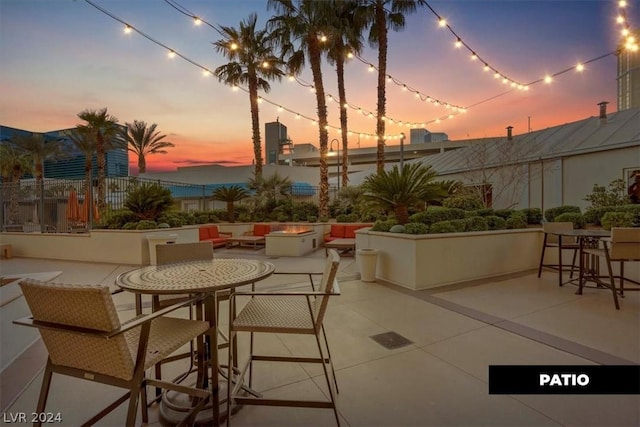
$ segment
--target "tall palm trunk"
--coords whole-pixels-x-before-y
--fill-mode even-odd
[[[319,140],[320,150],[320,181],[319,204],[319,217],[329,217],[329,193],[327,156],[328,152],[327,109],[321,71],[321,51],[316,34],[311,34],[308,39],[310,63],[316,92],[316,96],[318,111]]]
[[[91,187],[92,177],[92,159],[90,155],[85,156],[85,168],[84,166],[85,174],[85,193],[88,192]]]
[[[377,124],[376,128],[377,142],[376,163],[378,172],[384,169],[385,157],[385,142],[384,138],[385,132],[385,122],[383,118],[386,114],[386,95],[385,91],[386,77],[387,40],[387,34],[386,21],[383,0],[377,0],[375,8],[375,25],[377,25],[379,50],[378,51],[378,79],[377,98]]]
[[[98,210],[101,216],[104,215],[106,204],[106,173],[105,175],[106,163],[105,142],[101,131],[98,131],[96,137],[96,151],[98,174]]]
[[[226,206],[227,214],[228,218],[227,218],[230,223],[234,223],[235,222],[234,205],[234,201],[228,201],[226,202]]]
[[[258,83],[257,76],[253,73],[250,72],[248,84],[249,88],[251,112],[252,130],[252,138],[255,164],[254,167],[254,173],[256,177],[262,176],[262,167],[263,163],[260,130],[258,98]]]
[[[145,173],[146,171],[146,160],[144,154],[140,154],[138,157],[138,172],[141,173]]]
[[[342,55],[338,55],[336,59],[336,65],[338,86],[340,110],[340,120],[342,144],[342,178],[341,180],[344,187],[348,186],[348,129],[347,108],[343,107],[346,103],[346,95],[344,77],[344,58]],[[344,50],[344,46],[340,38],[337,42],[339,44],[338,51],[341,52]]]
[[[398,224],[402,224],[403,225],[408,223],[409,222],[409,218],[408,207],[405,205],[397,205],[394,209],[395,216],[397,220]]]
[[[22,171],[14,173],[11,181],[9,184],[10,188],[10,192],[9,215],[9,224],[17,224],[19,217],[19,204],[20,182],[20,178],[22,174]]]

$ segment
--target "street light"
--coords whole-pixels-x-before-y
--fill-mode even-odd
[[[337,144],[337,169],[338,173],[337,178],[337,189],[339,192],[340,186],[340,172],[341,174],[340,156],[339,145],[340,143],[338,139],[332,139],[330,143],[330,152],[334,153],[333,145],[335,141]]]
[[[400,167],[401,171],[403,169],[404,159],[404,143],[405,135],[404,133],[400,133]]]

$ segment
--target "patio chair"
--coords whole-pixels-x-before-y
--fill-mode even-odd
[[[237,292],[231,295],[232,304],[237,296],[251,296],[250,300],[236,316],[230,310],[230,341],[235,342],[238,332],[251,332],[250,353],[246,363],[231,386],[227,388],[228,413],[232,413],[234,405],[258,405],[327,408],[332,408],[339,426],[340,422],[335,401],[335,395],[338,391],[336,378],[323,323],[330,296],[339,295],[339,290],[336,278],[340,258],[335,250],[330,250],[326,260],[322,279],[317,291]],[[296,400],[263,398],[258,392],[253,396],[247,396],[243,381],[247,373],[252,371],[254,361],[288,362],[301,363],[321,363],[329,392],[329,400]],[[315,336],[319,357],[279,356],[256,354],[253,347],[253,333],[305,334]],[[234,346],[231,346],[228,355],[230,366],[233,356]],[[325,356],[320,336],[321,331],[327,352]],[[328,364],[333,374],[333,381],[329,378]],[[227,426],[230,422],[230,417],[227,417]],[[252,386],[251,376],[248,387]]]
[[[143,423],[148,423],[146,385],[154,386],[190,394],[194,398],[194,405],[184,421],[191,423],[210,395],[208,391],[145,378],[145,371],[190,341],[197,338],[199,354],[204,355],[202,335],[210,333],[210,328],[207,322],[165,316],[183,306],[195,303],[203,297],[198,296],[146,316],[138,317],[124,323],[120,322],[108,287],[97,285],[72,285],[25,279],[20,282],[23,294],[33,316],[13,321],[17,324],[37,328],[49,353],[36,412],[41,415],[45,410],[53,373],[75,377],[127,389],[126,393],[90,419],[85,425],[93,425],[129,398],[126,426],[134,426],[136,418],[138,401],[141,401]]]
[[[605,259],[608,275],[609,282],[599,280],[598,283],[611,289],[613,296],[616,309],[620,309],[615,284],[611,262],[620,262],[620,283],[619,294],[624,297],[624,284],[625,280],[624,273],[624,262],[640,262],[640,228],[617,228],[613,227],[611,231],[611,239],[601,239],[603,248],[584,249],[584,253],[590,255]],[[628,281],[638,284],[636,280],[626,279]],[[640,290],[640,288],[632,288],[626,290]]]
[[[559,237],[552,233],[556,231],[562,231],[573,230],[573,223],[569,222],[554,222],[543,224],[544,237],[538,272],[538,278],[541,277],[542,268],[545,267],[558,271],[559,265],[554,263],[544,264],[544,256],[547,247],[559,248]],[[576,260],[579,249],[579,245],[575,238],[570,239],[564,236],[561,249],[573,251],[573,256],[571,266],[563,267],[563,271],[570,271],[570,277],[573,278],[573,273],[578,271],[578,267],[576,265]]]

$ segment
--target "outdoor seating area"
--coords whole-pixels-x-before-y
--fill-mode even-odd
[[[245,404],[232,414],[231,422],[234,426],[253,425],[367,425],[392,426],[415,425],[595,425],[633,426],[640,424],[640,395],[489,395],[488,390],[488,365],[628,365],[640,363],[640,292],[626,292],[634,285],[626,283],[620,311],[615,309],[608,289],[586,288],[577,296],[575,286],[558,286],[558,272],[544,269],[538,279],[536,270],[419,291],[406,289],[381,282],[366,283],[359,280],[356,258],[342,258],[336,274],[340,295],[331,296],[322,324],[325,328],[339,392],[334,396],[338,419],[333,411],[322,408],[251,406]],[[335,385],[329,368],[329,383],[320,363],[291,363],[261,362],[250,371],[252,390],[273,400],[331,401],[330,389]],[[309,292],[309,271],[322,272],[327,259],[323,248],[303,257],[265,257],[263,248],[252,252],[234,247],[216,249],[214,261],[240,258],[273,264],[276,273],[297,274],[274,274],[256,282],[255,292]],[[105,402],[118,399],[119,391],[90,381],[61,376],[52,380],[45,412],[61,413],[62,425],[79,425],[100,411]],[[48,350],[38,341],[2,371],[2,411],[6,413],[35,412]],[[3,275],[62,271],[56,282],[101,285],[117,291],[116,277],[140,266],[48,260],[16,257],[0,261]],[[289,357],[300,354],[304,358],[317,357],[316,337],[277,333],[257,334],[252,343],[247,333],[239,332],[236,351],[241,362],[251,353]],[[114,307],[123,324],[137,315],[134,293],[126,291],[112,295]],[[162,381],[177,377],[190,368],[192,360],[181,359],[163,366]],[[122,425],[127,416],[127,405],[120,405],[97,425]],[[149,425],[162,425],[163,415],[157,402],[148,406]],[[239,319],[248,307],[249,296],[240,294],[235,297]],[[219,327],[228,329],[229,315],[226,302],[219,307]],[[223,364],[227,363],[227,348],[221,348],[218,355]],[[150,300],[143,300],[144,312],[150,311]],[[143,420],[139,404],[136,426]],[[3,333],[3,353],[6,349],[7,333]],[[568,270],[562,273],[563,281],[570,280]],[[177,311],[188,322],[188,311]],[[12,325],[13,330],[28,330],[22,326]],[[226,396],[226,385],[221,383],[221,393]],[[211,408],[200,413],[211,416]],[[248,287],[237,290],[244,294]],[[143,269],[166,268],[150,266]]]

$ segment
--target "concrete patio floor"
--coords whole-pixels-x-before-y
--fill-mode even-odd
[[[342,295],[331,300],[325,324],[334,360],[339,388],[338,405],[342,423],[349,426],[640,426],[640,395],[488,395],[488,366],[499,364],[545,365],[640,364],[640,292],[629,292],[621,300],[621,310],[615,310],[610,291],[586,288],[584,295],[576,295],[574,286],[557,287],[557,273],[545,272],[539,280],[533,272],[422,291],[413,291],[382,283],[366,283],[359,280],[354,257],[343,257],[338,275]],[[121,390],[66,377],[54,376],[47,411],[62,413],[62,426],[78,425],[121,394]],[[46,353],[40,342],[2,371],[2,416],[35,411]],[[301,398],[322,395],[326,389],[320,367],[308,365],[256,364],[254,387],[268,396]],[[0,261],[1,275],[55,271],[61,271],[58,282],[114,285],[115,276],[136,266],[15,258]],[[253,407],[245,407],[232,418],[234,426],[332,426],[335,422],[332,410]],[[287,354],[293,350],[312,354],[315,340],[297,336],[276,335],[258,338],[256,347]],[[321,271],[324,249],[306,257],[267,259],[276,265],[276,271]],[[390,350],[374,341],[370,336],[391,331],[408,339],[412,344]],[[305,276],[274,275],[257,285],[263,289],[304,282]],[[122,318],[133,317],[133,295],[122,293],[113,296]],[[215,251],[217,257],[264,257],[264,250],[235,249]],[[121,406],[98,425],[118,426],[123,424],[126,408]],[[160,425],[158,408],[156,404],[150,408],[151,425]],[[178,362],[168,369],[167,377],[186,368]],[[240,350],[246,349],[247,336],[241,335]],[[7,329],[3,329],[2,343],[9,339]]]

